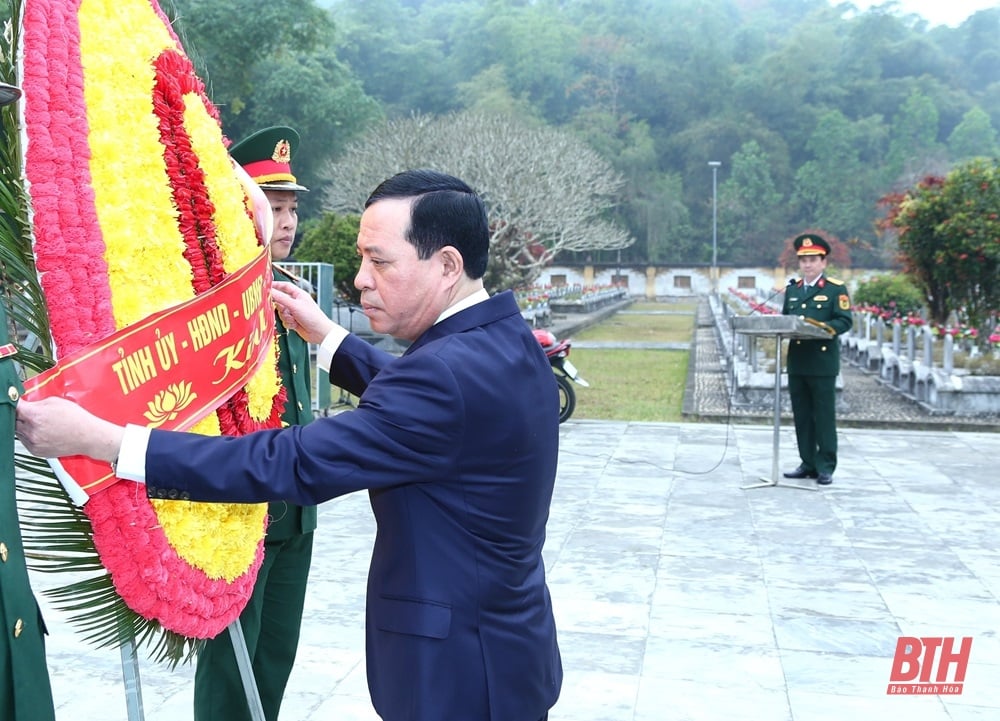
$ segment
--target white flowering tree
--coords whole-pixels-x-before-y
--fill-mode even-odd
[[[328,167],[327,172],[331,185],[325,196],[324,209],[344,213],[361,213],[366,196],[384,179],[407,168],[431,168],[457,176],[477,190],[487,204],[491,230],[491,259],[485,282],[490,291],[530,285],[558,252],[612,250],[630,246],[635,239],[610,220],[610,211],[615,205],[624,181],[609,163],[583,142],[566,132],[531,125],[510,116],[462,113],[438,117],[420,115],[383,122],[348,147],[344,155]]]

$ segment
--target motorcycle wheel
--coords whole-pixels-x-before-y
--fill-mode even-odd
[[[559,390],[560,409],[559,414],[559,423],[562,423],[571,417],[575,409],[576,401],[575,392],[569,379],[561,375],[555,376]]]

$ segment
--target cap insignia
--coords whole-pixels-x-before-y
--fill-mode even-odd
[[[283,138],[276,145],[271,158],[275,163],[290,164],[291,148],[289,142]]]

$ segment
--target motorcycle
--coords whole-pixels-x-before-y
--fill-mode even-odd
[[[577,369],[569,359],[571,344],[570,340],[560,340],[550,331],[543,329],[534,329],[533,333],[549,360],[555,374],[556,381],[559,388],[560,402],[559,422],[562,423],[571,417],[576,405],[576,395],[571,381],[585,387],[589,387],[589,383],[581,377]]]

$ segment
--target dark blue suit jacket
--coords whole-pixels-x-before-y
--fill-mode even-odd
[[[551,367],[508,291],[460,312],[433,326],[397,359],[350,335],[334,355],[330,381],[361,396],[357,409],[308,424],[236,438],[152,431],[146,459],[148,491],[152,496],[186,494],[191,500],[249,502],[283,499],[309,506],[359,489],[368,489],[377,525],[367,595],[367,659],[369,687],[375,710],[387,721],[538,721],[556,701],[563,674],[541,554],[556,470],[559,432],[557,391]]]

